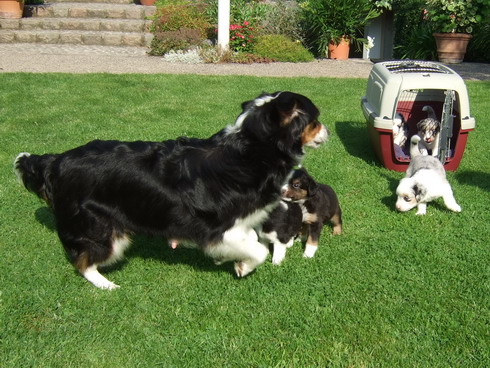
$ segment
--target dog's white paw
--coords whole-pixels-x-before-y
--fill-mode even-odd
[[[303,257],[308,258],[313,258],[318,248],[318,245],[306,244],[305,249],[303,256]]]
[[[119,288],[119,286],[105,278],[105,277],[98,272],[97,267],[96,265],[91,265],[93,266],[88,267],[83,274],[84,277],[95,286],[101,289],[108,290],[113,290]]]
[[[102,289],[108,290],[112,290],[120,288],[120,286],[112,282],[110,282],[105,284],[104,284],[100,286],[96,285],[98,287]]]
[[[272,264],[276,265],[280,265],[284,259],[285,257],[285,253],[283,254],[274,254],[272,258]]]
[[[454,212],[458,212],[458,213],[462,211],[461,207],[459,205],[455,204],[456,205],[451,205],[453,206],[449,207],[450,210]]]
[[[239,277],[244,277],[250,273],[255,269],[251,267],[244,262],[242,261],[238,262],[235,262],[234,267],[236,274]]]

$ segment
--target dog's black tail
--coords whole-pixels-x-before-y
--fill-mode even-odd
[[[56,155],[34,155],[24,152],[17,156],[14,162],[14,170],[20,182],[30,191],[34,193],[49,204],[51,201],[51,186],[49,180],[49,173],[52,162],[56,159]]]

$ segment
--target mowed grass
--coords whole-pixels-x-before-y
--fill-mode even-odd
[[[0,74],[0,367],[426,367],[490,367],[490,166],[489,162],[490,132],[490,82],[468,82],[472,115],[477,119],[477,129],[471,133],[459,171],[447,173],[456,198],[464,210],[458,214],[447,211],[440,200],[429,204],[427,216],[396,212],[394,191],[403,174],[383,169],[374,156],[359,103],[368,81],[361,79],[220,77],[211,76],[122,75]],[[11,163],[19,152],[45,153],[60,152],[95,139],[162,140],[183,136],[207,137],[233,121],[241,111],[240,104],[264,91],[293,90],[311,98],[321,110],[321,119],[332,133],[331,140],[318,150],[309,150],[304,165],[318,181],[331,185],[337,192],[344,215],[344,235],[333,237],[328,226],[323,231],[319,250],[314,259],[304,259],[299,244],[290,249],[282,266],[274,266],[268,261],[249,277],[237,280],[230,264],[216,266],[194,249],[169,250],[164,239],[136,236],[125,260],[103,273],[122,288],[111,292],[97,289],[77,274],[67,260],[56,234],[53,217],[47,206],[17,183]]]

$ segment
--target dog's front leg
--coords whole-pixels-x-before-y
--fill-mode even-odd
[[[279,242],[275,242],[273,245],[273,249],[272,262],[275,265],[280,265],[281,263],[284,259],[286,255],[286,250],[287,248],[286,244],[284,244]]]
[[[254,230],[244,226],[235,226],[224,233],[222,242],[209,246],[205,250],[206,254],[219,262],[218,264],[230,261],[235,261],[235,271],[238,277],[243,277],[249,274],[259,265],[265,262],[269,252],[266,246],[259,242],[256,232]]]
[[[424,215],[426,214],[426,210],[427,204],[425,203],[419,203],[417,206],[417,210],[416,215]]]

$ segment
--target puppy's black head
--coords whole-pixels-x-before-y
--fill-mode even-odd
[[[282,195],[283,199],[290,200],[295,202],[304,201],[314,196],[318,190],[318,186],[314,179],[309,175],[305,169],[298,169],[294,171],[292,176],[287,185],[283,186]]]
[[[289,152],[302,153],[302,146],[317,147],[328,139],[328,131],[318,120],[319,110],[307,97],[291,92],[276,92],[271,94],[265,93],[251,101],[243,102],[242,107],[243,111],[232,130],[238,130],[262,142],[273,143],[282,151]]]

